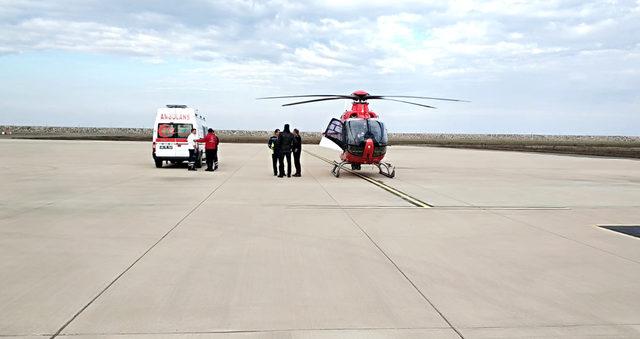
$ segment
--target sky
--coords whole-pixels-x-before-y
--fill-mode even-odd
[[[361,88],[374,95],[414,95],[463,99],[471,102],[421,101],[438,109],[429,109],[386,101],[371,101],[370,108],[381,116],[390,132],[640,135],[640,0],[622,1],[466,1],[430,1],[332,0],[299,2],[285,0],[263,1],[230,0],[218,1],[79,0],[59,1],[0,0],[0,124],[61,126],[152,127],[156,109],[167,104],[187,104],[208,115],[208,123],[218,129],[272,130],[286,122],[305,131],[319,131],[348,107],[348,102],[332,101],[281,108],[285,100],[254,100],[263,96],[307,94],[348,94]]]

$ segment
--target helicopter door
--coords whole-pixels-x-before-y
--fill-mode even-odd
[[[347,147],[344,141],[343,124],[339,119],[334,118],[330,122],[325,131],[324,136],[325,137],[334,143],[343,150]]]

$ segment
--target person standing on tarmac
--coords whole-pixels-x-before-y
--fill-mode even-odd
[[[293,155],[295,168],[296,170],[294,175],[292,176],[297,177],[301,177],[301,169],[300,158],[302,149],[302,140],[298,129],[294,129],[293,134],[294,135],[293,142],[293,147],[292,151]]]
[[[188,166],[188,170],[191,171],[197,171],[195,164],[197,157],[197,153],[198,149],[197,140],[196,130],[197,129],[193,128],[187,139],[189,155]]]
[[[203,138],[196,140],[196,142],[205,142],[205,150],[207,167],[206,171],[214,171],[218,168],[218,164],[217,149],[219,142],[219,140],[213,129],[209,128],[208,130],[208,134]],[[215,164],[215,167],[212,166]]]
[[[280,131],[281,130],[277,129],[274,132],[273,136],[270,137],[268,141],[268,146],[272,151],[272,163],[274,176],[278,176],[278,162],[280,154],[279,148],[277,148],[277,142]]]
[[[293,141],[294,137],[289,128],[289,124],[285,124],[284,129],[279,135],[277,141],[277,146],[280,152],[279,159],[279,177],[284,177],[284,159],[287,158],[287,177],[291,177],[291,153]]]

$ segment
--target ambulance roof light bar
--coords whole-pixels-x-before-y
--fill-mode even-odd
[[[166,105],[167,108],[187,108],[187,105]]]

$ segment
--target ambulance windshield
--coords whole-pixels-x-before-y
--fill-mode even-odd
[[[192,128],[192,124],[165,123],[159,123],[158,126],[157,133],[158,133],[157,137],[162,138],[187,138],[190,133]]]

